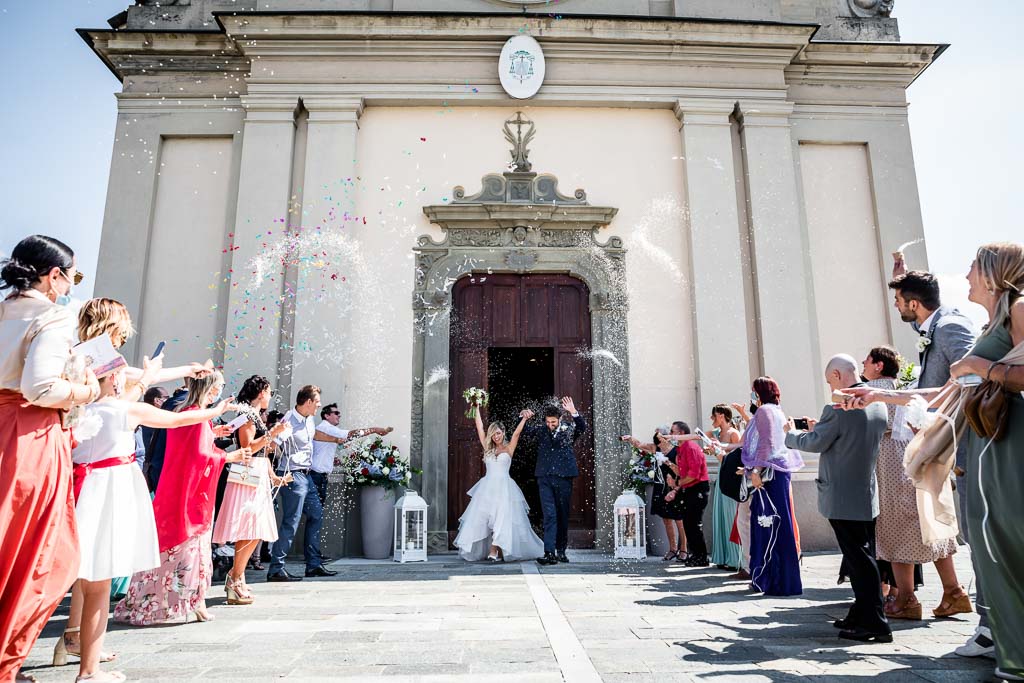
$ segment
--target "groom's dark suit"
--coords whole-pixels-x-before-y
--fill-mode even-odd
[[[575,415],[571,425],[560,421],[559,428],[553,431],[544,425],[527,428],[529,436],[538,440],[538,451],[535,472],[542,506],[545,553],[564,552],[568,541],[568,522],[573,480],[579,473],[573,448],[574,441],[586,431],[586,421],[579,415]]]

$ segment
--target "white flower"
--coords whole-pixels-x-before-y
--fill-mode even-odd
[[[919,353],[923,353],[926,349],[932,342],[932,340],[926,336],[920,336],[917,341],[917,349]]]
[[[655,471],[653,470],[649,470],[647,473],[647,477],[653,479],[655,476]]]
[[[635,465],[637,463],[637,459],[636,458],[632,458],[628,461],[631,465]]]
[[[386,476],[390,474],[390,468],[384,466],[381,470],[382,474]]]
[[[758,524],[762,527],[768,528],[772,526],[772,517],[768,515],[759,515],[758,518]]]

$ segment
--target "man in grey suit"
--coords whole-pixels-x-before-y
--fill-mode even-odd
[[[880,442],[887,428],[887,409],[876,402],[862,410],[842,411],[826,405],[818,422],[808,419],[809,431],[800,431],[787,424],[785,446],[820,455],[817,483],[819,512],[830,521],[848,569],[855,600],[846,618],[835,623],[841,630],[839,638],[867,642],[892,642],[891,630],[884,613],[880,574],[875,557],[875,520],[880,512],[875,471]],[[825,372],[826,380],[833,391],[861,385],[856,360],[842,353],[830,359]]]
[[[921,336],[918,343],[920,372],[917,388],[934,388],[943,386],[949,381],[949,366],[966,356],[974,344],[976,337],[972,321],[954,308],[941,305],[940,290],[936,277],[927,271],[907,271],[901,258],[897,258],[893,271],[894,279],[887,285],[894,291],[896,308],[904,322],[908,322]],[[980,582],[976,582],[975,601],[979,617],[979,626],[965,645],[956,648],[955,653],[964,657],[994,656],[994,646]],[[965,453],[962,446],[956,456],[958,482],[957,489],[961,515],[965,515],[969,504],[963,470]],[[962,525],[961,531],[967,541],[967,525]]]

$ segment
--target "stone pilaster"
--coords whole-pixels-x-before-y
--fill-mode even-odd
[[[746,179],[752,258],[758,306],[756,321],[764,371],[779,380],[783,388],[787,410],[796,415],[818,415],[823,398],[823,380],[818,374],[818,336],[811,292],[812,286],[809,246],[802,227],[800,198],[789,118],[794,105],[783,102],[741,102],[739,114]]]
[[[740,244],[741,233],[730,117],[734,107],[731,102],[719,100],[680,100],[674,106],[680,122],[685,164],[686,191],[689,220],[689,248],[693,281],[691,286],[695,327],[694,338],[698,415],[703,420],[715,403],[741,400],[750,393],[749,360],[752,342],[747,335],[747,311],[742,298],[744,278],[750,277],[743,269]]]

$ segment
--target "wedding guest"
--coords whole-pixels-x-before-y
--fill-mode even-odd
[[[966,476],[969,504],[964,515],[974,543],[973,560],[987,594],[997,666],[996,676],[1004,680],[1024,679],[1024,599],[1019,588],[1019,568],[1024,560],[1024,531],[1017,518],[1024,491],[1024,464],[1018,456],[1024,447],[1024,346],[1024,244],[1004,242],[983,245],[978,251],[967,277],[969,284],[968,299],[985,307],[990,321],[968,356],[950,366],[950,376],[954,379],[977,374],[994,390],[1002,389],[1004,411],[999,415],[980,407],[966,412],[973,417],[966,435]],[[939,398],[944,389],[920,389],[902,392],[865,388],[853,391],[854,397],[844,403],[844,408],[856,410],[875,401],[904,404],[916,395],[928,401]],[[948,460],[947,454],[937,453],[931,460],[937,464]],[[927,433],[921,448],[927,444]]]
[[[923,389],[940,388],[950,379],[950,366],[967,355],[974,344],[976,338],[973,322],[955,308],[943,306],[937,278],[929,272],[917,270],[908,271],[902,254],[895,254],[894,275],[888,286],[894,291],[895,306],[902,320],[909,323],[920,335],[918,345],[920,372],[916,387]],[[975,565],[975,601],[979,615],[979,623],[975,631],[965,644],[956,649],[956,654],[967,657],[991,655],[994,651],[981,573]],[[968,604],[944,595],[943,603],[939,607],[936,616],[949,616]],[[968,487],[964,480],[956,488],[962,517],[966,515],[971,502],[967,497]],[[962,479],[967,452],[962,448],[957,451],[955,473]],[[968,526],[964,525],[961,532],[967,543],[971,541]],[[978,553],[971,552],[972,565]]]
[[[158,386],[152,386],[143,394],[143,402],[161,409],[165,401],[169,398],[169,394],[165,388]],[[139,431],[144,448],[148,448],[154,434],[157,430],[141,424]],[[144,463],[139,463],[145,472]]]
[[[875,523],[879,510],[876,471],[880,443],[888,426],[887,413],[881,406],[869,406],[862,411],[836,411],[831,404],[825,406],[818,422],[808,418],[809,431],[795,430],[790,420],[785,422],[786,446],[807,452],[820,453],[818,481],[818,505],[820,513],[829,521],[849,570],[855,601],[846,618],[835,623],[841,629],[840,638],[866,642],[892,642],[891,630],[884,613],[880,574],[875,557]],[[825,378],[832,392],[862,386],[855,361],[847,354],[832,356],[826,367]]]
[[[915,594],[915,565],[933,561],[944,589],[943,602],[949,606],[942,612],[943,604],[936,612],[936,616],[949,616],[954,613],[971,612],[970,600],[958,580],[953,561],[958,546],[954,538],[927,544],[922,542],[916,492],[913,482],[907,475],[904,460],[905,449],[913,434],[901,424],[894,424],[897,408],[889,405],[887,429],[880,445],[876,473],[878,484],[879,512],[876,522],[876,555],[884,583],[895,581],[894,601],[885,605],[888,618],[919,620],[922,616],[922,607]],[[898,353],[892,347],[880,346],[872,349],[863,362],[862,373],[869,387],[891,390],[895,388],[900,365]]]
[[[664,561],[678,560],[684,562],[688,559],[686,538],[683,523],[683,501],[675,486],[676,471],[671,470],[669,462],[675,467],[676,449],[669,440],[663,440],[658,437],[667,433],[682,434],[675,422],[671,427],[658,427],[650,443],[642,443],[634,437],[626,434],[623,439],[639,450],[649,453],[658,453],[662,455],[658,462],[659,476],[652,486],[651,514],[660,517],[664,525],[669,548],[663,557]]]
[[[708,567],[709,563],[706,542],[703,533],[703,514],[708,502],[710,487],[706,460],[703,450],[693,441],[685,441],[677,445],[673,464],[669,465],[675,474],[674,491],[682,500],[683,512],[683,524],[689,556],[684,565],[690,567]],[[689,435],[691,431],[688,425],[682,422],[676,422],[672,425],[683,435]],[[665,497],[669,496],[674,492],[670,491]]]
[[[391,432],[392,428],[373,427],[350,429],[341,429],[340,424],[340,411],[336,403],[331,403],[320,410],[321,421],[316,428],[318,438],[314,440],[310,476],[319,496],[322,508],[327,510],[328,479],[335,465],[337,446],[351,439],[363,437],[372,434],[384,436]],[[325,557],[324,562],[329,560]]]
[[[155,494],[158,487],[161,473],[163,468],[167,434],[166,430],[156,429],[147,443],[147,459],[143,469],[150,491]],[[162,402],[161,409],[168,411],[176,411],[181,404],[186,400],[189,392],[187,385],[182,385]]]
[[[751,518],[750,509],[751,499],[748,497],[737,504],[736,515],[733,527],[733,531],[730,535],[730,541],[741,546],[739,567],[735,574],[730,575],[728,579],[746,581],[750,580],[750,530]],[[749,414],[746,405],[739,403],[731,403],[731,407],[736,411],[739,418],[739,430],[744,433],[749,426],[753,414],[756,414],[756,405],[752,403]]]
[[[112,578],[153,569],[160,565],[159,542],[147,485],[140,469],[134,465],[134,433],[139,424],[169,428],[185,427],[217,417],[228,408],[227,401],[212,409],[170,413],[143,403],[119,400],[124,394],[127,373],[123,367],[100,380],[101,398],[83,409],[76,433],[80,439],[73,451],[76,512],[81,548],[81,563],[74,593],[81,602],[77,622],[81,625],[66,629],[54,652],[54,665],[64,664],[69,653],[67,634],[81,631],[79,680],[103,682],[126,680],[121,672],[106,672],[99,669],[103,639],[106,630]],[[159,373],[159,363],[148,367],[139,378],[144,385]]]
[[[135,573],[125,598],[117,604],[113,615],[117,621],[146,626],[183,618],[209,622],[213,618],[206,610],[205,598],[210,585],[212,569],[211,537],[214,499],[218,475],[225,461],[249,463],[250,453],[247,448],[227,453],[213,447],[214,431],[208,420],[198,424],[166,430],[166,461],[153,504],[160,551],[160,567]],[[225,383],[218,371],[201,379],[187,378],[188,394],[176,413],[206,409],[216,401]]]
[[[716,476],[713,498],[712,556],[709,561],[720,569],[729,569],[737,571],[742,567],[741,553],[742,547],[730,541],[732,528],[737,514],[738,502],[721,493],[720,478]],[[740,431],[733,426],[733,411],[728,405],[718,404],[712,408],[711,416],[713,435],[720,443],[728,445],[740,443],[742,437]],[[710,449],[721,465],[725,453],[717,449]]]
[[[0,681],[29,680],[18,671],[40,633],[78,573],[79,545],[74,515],[70,432],[62,426],[61,411],[92,402],[100,395],[99,383],[89,369],[80,381],[64,378],[75,328],[74,316],[62,305],[69,301],[72,285],[82,280],[71,248],[56,239],[35,234],[20,241],[0,268],[0,290],[13,290],[0,304],[0,543],[4,556],[4,569],[0,574]]]
[[[282,476],[291,473],[293,480],[280,490],[282,513],[277,540],[274,544],[271,553],[272,557],[267,580],[273,582],[302,580],[302,577],[289,574],[285,568],[285,559],[292,545],[302,516],[306,517],[305,537],[303,547],[306,566],[305,577],[326,577],[336,575],[336,571],[324,567],[319,544],[319,537],[323,513],[320,499],[310,477],[314,440],[339,442],[337,438],[316,432],[313,416],[320,407],[320,388],[314,385],[306,385],[298,391],[294,408],[285,415],[282,421],[290,426],[289,436],[283,440],[281,461],[277,470]]]
[[[758,377],[752,384],[751,401],[756,408],[741,441],[747,498],[750,502],[750,564],[751,586],[767,595],[780,596],[800,595],[802,591],[797,540],[791,502],[791,475],[805,466],[801,456],[786,446],[784,431],[786,418],[780,406],[781,391],[777,382],[770,377]]]
[[[279,477],[274,474],[266,453],[267,447],[288,429],[286,423],[279,423],[272,428],[267,428],[260,416],[261,411],[267,408],[273,393],[268,379],[257,374],[246,379],[235,398],[237,413],[249,419],[233,434],[239,448],[249,449],[252,459],[244,475],[226,480],[224,497],[214,525],[212,541],[218,544],[234,543],[233,567],[226,576],[225,589],[228,605],[245,605],[253,603],[253,596],[246,582],[245,570],[250,558],[260,541],[273,542],[277,540],[278,534],[271,487],[278,488],[291,482],[290,476]]]

